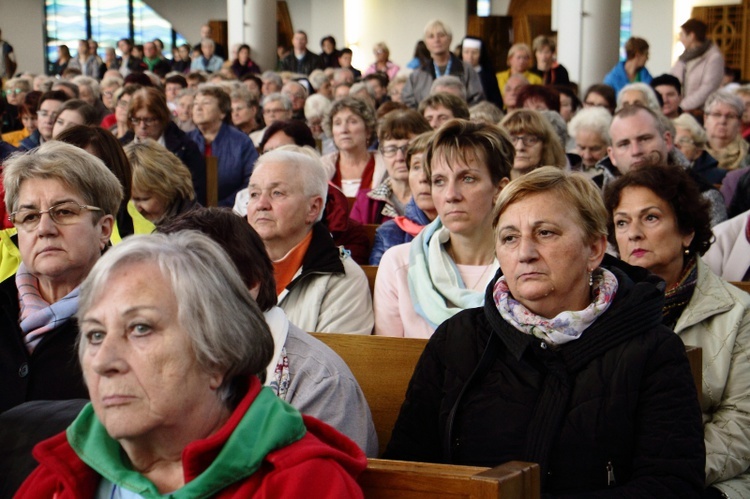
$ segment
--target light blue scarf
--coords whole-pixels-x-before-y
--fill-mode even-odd
[[[484,302],[484,291],[476,291],[466,288],[455,263],[445,249],[444,244],[449,241],[450,232],[442,224],[438,218],[427,226],[415,237],[410,246],[409,265],[407,276],[411,299],[416,312],[434,328],[462,310],[482,306]],[[487,281],[491,280],[499,266],[496,259],[487,275]]]

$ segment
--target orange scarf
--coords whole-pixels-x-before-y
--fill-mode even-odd
[[[273,262],[274,272],[276,283],[276,290],[278,296],[292,280],[302,264],[305,255],[310,245],[312,238],[312,231],[310,231],[300,243],[291,250],[280,260]]]

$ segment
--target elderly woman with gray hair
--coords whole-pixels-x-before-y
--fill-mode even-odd
[[[593,179],[600,188],[615,178],[610,171],[597,163],[607,157],[607,150],[611,142],[609,134],[609,129],[613,116],[603,107],[589,107],[581,110],[573,117],[568,125],[568,132],[575,145],[573,152],[580,156],[581,162],[577,169]]]
[[[367,466],[363,453],[354,443],[320,421],[303,415],[260,386],[273,352],[273,340],[261,312],[228,256],[217,244],[198,232],[187,231],[169,235],[133,236],[111,250],[94,268],[82,287],[78,317],[82,328],[77,352],[91,400],[67,430],[39,444],[34,452],[41,465],[26,481],[15,497],[154,497],[166,494],[175,497],[259,498],[274,495],[281,497],[362,497],[354,478]]]
[[[79,286],[108,245],[123,194],[122,185],[101,160],[75,146],[53,140],[25,154],[11,157],[4,165],[5,202],[17,231],[16,241],[22,261],[14,277],[0,282],[0,326],[4,332],[0,337],[0,412],[30,400],[55,400],[87,397],[82,381],[80,367],[71,357],[78,333],[78,324],[74,317],[78,308]]]
[[[704,129],[692,115],[688,113],[683,113],[672,121],[675,128],[674,145],[685,157],[691,163],[690,167],[708,182],[712,184],[721,184],[728,171],[718,167],[718,162],[706,149],[708,141],[707,135]]]

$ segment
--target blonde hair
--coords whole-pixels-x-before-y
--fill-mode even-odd
[[[125,152],[133,170],[132,185],[133,189],[152,193],[170,206],[176,202],[183,199],[193,200],[195,196],[191,173],[183,163],[172,153],[153,139],[147,139],[139,142],[132,142],[125,147]]]
[[[542,140],[543,145],[540,165],[552,165],[564,169],[567,165],[567,159],[565,152],[558,136],[555,130],[549,122],[540,112],[528,109],[519,109],[511,112],[501,121],[500,126],[504,128],[510,135],[514,135],[522,133],[537,136]]]

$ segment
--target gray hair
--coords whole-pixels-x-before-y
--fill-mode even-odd
[[[281,76],[277,73],[271,70],[267,70],[262,73],[260,77],[262,81],[269,80],[276,84],[280,89],[283,85]]]
[[[32,179],[54,179],[64,184],[81,196],[85,204],[99,207],[103,211],[91,211],[97,221],[104,215],[116,215],[123,197],[123,189],[121,183],[100,159],[78,147],[58,141],[47,141],[37,148],[25,153],[16,153],[5,161],[3,184],[5,191],[5,203],[8,210],[14,213],[18,208],[20,188],[24,181]]]
[[[39,75],[34,78],[34,84],[38,86],[40,91],[43,93],[50,91],[55,81],[55,78],[45,75]]]
[[[316,91],[320,89],[323,84],[327,81],[329,81],[329,77],[325,73],[325,72],[319,69],[317,69],[312,71],[308,77],[308,78],[312,86]]]
[[[256,374],[262,376],[273,355],[273,339],[261,311],[242,280],[236,267],[221,247],[207,236],[196,231],[181,231],[171,234],[133,235],[109,250],[98,261],[82,284],[77,317],[80,323],[110,283],[111,277],[119,269],[129,265],[154,263],[159,267],[162,275],[171,285],[178,307],[178,323],[187,334],[198,365],[207,372],[220,372],[225,376],[217,392],[218,398],[231,409],[243,394],[238,392],[249,376]],[[79,360],[85,355],[86,338],[80,335],[78,349]]]
[[[555,132],[560,142],[561,146],[565,149],[569,138],[567,131],[567,127],[565,122],[561,115],[557,111],[551,110],[541,110],[540,113],[550,124]]]
[[[470,121],[483,122],[496,125],[503,119],[504,115],[501,109],[491,102],[487,101],[483,101],[474,105],[469,108],[470,116]]]
[[[648,84],[640,82],[636,82],[625,85],[620,91],[617,96],[617,110],[621,109],[623,105],[622,102],[623,96],[626,91],[636,91],[641,93],[645,101],[645,105],[658,113],[662,113],[660,105],[654,89]]]
[[[336,115],[342,110],[347,109],[359,117],[364,121],[368,137],[371,136],[376,127],[376,123],[375,112],[368,103],[356,98],[347,96],[334,101],[329,111],[326,115],[323,121],[323,127],[327,136],[332,137],[332,122]]]
[[[259,107],[259,102],[255,95],[249,91],[246,87],[242,86],[232,90],[230,94],[231,101],[240,101],[245,103],[249,107]]]
[[[323,118],[332,106],[331,101],[325,96],[318,94],[314,94],[307,98],[304,108],[305,117],[309,120],[313,118]]]
[[[265,107],[268,103],[275,102],[280,102],[286,111],[292,111],[292,104],[291,100],[288,96],[278,92],[267,95],[263,98],[262,102],[262,106]]]
[[[672,122],[675,128],[681,128],[687,130],[695,144],[696,147],[701,148],[705,147],[705,146],[708,141],[707,135],[704,129],[692,115],[688,113],[682,113],[679,117],[672,120]]]
[[[444,32],[452,41],[452,32],[450,28],[444,23],[440,20],[434,18],[425,25],[423,33],[425,39],[431,32]]]
[[[203,38],[200,43],[201,46],[207,46],[216,48],[215,47],[215,42],[210,38]]]
[[[609,134],[609,130],[612,120],[612,116],[606,108],[598,107],[582,108],[571,120],[568,126],[568,132],[571,137],[575,138],[579,131],[586,130],[597,134],[607,145],[611,144],[611,140]]]
[[[21,77],[15,77],[8,79],[5,83],[5,89],[8,89],[12,87],[16,87],[20,88],[22,92],[27,93],[32,90],[32,85],[27,78]]]
[[[744,112],[744,104],[739,96],[727,90],[717,90],[708,96],[704,106],[704,111],[706,114],[710,113],[715,105],[720,104],[724,104],[733,108],[740,118]]]
[[[435,79],[432,84],[430,90],[430,95],[439,92],[447,91],[440,88],[443,87],[454,89],[458,92],[458,96],[467,101],[467,93],[466,88],[460,78],[454,75],[444,75]]]
[[[350,95],[355,96],[353,95],[363,91],[372,99],[374,105],[376,101],[376,96],[374,90],[368,85],[363,81],[355,83],[350,87]]]
[[[88,76],[80,75],[73,78],[72,81],[74,83],[79,87],[84,86],[88,87],[91,91],[95,99],[99,99],[101,95],[100,90],[100,86],[99,82],[95,79]]]
[[[264,154],[259,157],[253,169],[253,175],[270,163],[281,163],[296,169],[296,175],[292,175],[301,180],[303,191],[306,196],[317,196],[322,198],[322,206],[316,222],[322,219],[328,191],[328,175],[317,153],[312,150],[308,151],[304,148],[297,146],[284,146]]]

